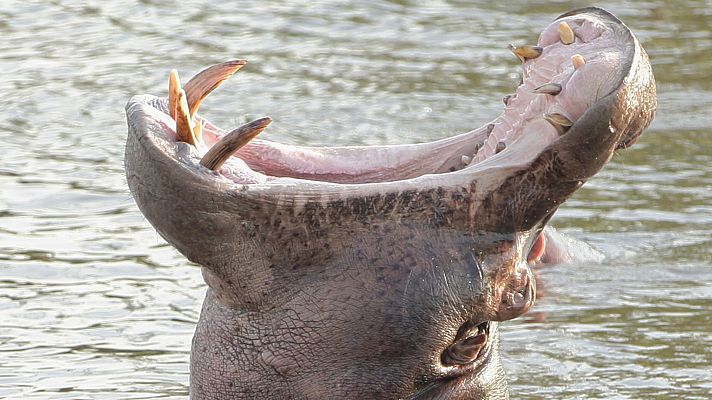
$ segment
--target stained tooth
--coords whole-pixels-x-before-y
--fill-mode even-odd
[[[556,95],[560,93],[562,89],[562,85],[555,83],[548,83],[538,87],[533,90],[533,93],[539,94],[543,94]]]
[[[201,71],[189,80],[184,89],[187,94],[187,100],[189,108],[191,112],[190,117],[193,118],[197,112],[202,102],[207,96],[212,91],[223,83],[226,79],[230,77],[247,63],[245,60],[233,60],[214,65]]]
[[[248,143],[266,128],[273,120],[269,117],[264,117],[243,125],[233,130],[224,136],[221,140],[211,147],[209,151],[204,155],[200,162],[201,165],[212,170],[217,171],[229,157],[242,147]]]
[[[560,38],[563,44],[568,45],[575,41],[575,35],[572,29],[568,23],[564,21],[560,23],[558,30],[559,32]]]
[[[471,163],[472,159],[472,157],[466,155],[462,155],[461,160],[463,164],[468,165]]]
[[[571,59],[572,63],[575,69],[578,69],[585,64],[585,60],[582,55],[578,54],[576,54],[571,57]]]
[[[175,120],[176,124],[177,141],[186,142],[192,145],[196,145],[194,133],[191,120],[189,114],[188,104],[186,98],[186,94],[184,90],[180,90],[178,95]]]
[[[502,141],[501,141],[497,143],[495,150],[495,154],[497,154],[506,149],[506,144]]]
[[[530,59],[534,59],[540,56],[543,52],[543,48],[538,46],[525,45],[521,46],[515,46],[509,43],[508,48],[523,62]]]
[[[168,92],[169,104],[169,114],[175,121],[176,115],[176,111],[178,103],[179,94],[181,90],[180,81],[177,71],[174,69],[172,69],[169,74],[169,88]]]
[[[565,116],[561,114],[557,113],[548,113],[544,115],[544,119],[550,123],[557,131],[561,135],[567,132],[572,125],[572,121]]]
[[[483,146],[483,143],[478,143],[475,147],[473,154],[475,157]]]
[[[503,101],[505,105],[508,105],[509,101],[515,97],[515,95],[513,94],[508,94],[503,97]]]

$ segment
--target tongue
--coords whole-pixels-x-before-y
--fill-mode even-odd
[[[539,261],[543,255],[545,250],[546,242],[544,235],[540,233],[535,242],[527,258],[527,263],[533,264]]]

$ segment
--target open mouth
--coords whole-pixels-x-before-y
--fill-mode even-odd
[[[464,134],[434,142],[413,145],[315,148],[283,145],[254,138],[272,122],[267,116],[228,132],[217,127],[197,114],[198,108],[209,93],[246,64],[243,60],[229,61],[209,68],[199,73],[182,88],[176,72],[170,73],[169,100],[153,99],[147,102],[156,111],[148,113],[164,125],[164,133],[170,140],[191,145],[191,158],[205,168],[216,172],[220,177],[240,185],[251,185],[253,190],[301,183],[328,191],[350,190],[333,184],[363,184],[400,182],[399,187],[407,187],[411,181],[436,175],[458,175],[478,173],[492,167],[518,166],[529,161],[563,136],[594,103],[614,91],[620,84],[629,61],[625,57],[629,44],[616,39],[614,31],[592,16],[581,14],[564,18],[551,25],[543,32],[537,45],[509,46],[513,53],[523,62],[522,82],[514,93],[504,98],[505,107],[502,115],[480,128]],[[637,133],[620,140],[619,146],[627,146],[637,138]]]

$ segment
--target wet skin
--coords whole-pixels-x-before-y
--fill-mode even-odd
[[[181,89],[177,75],[172,73],[168,99],[146,96],[133,97],[127,106],[129,132],[125,155],[128,184],[140,209],[161,235],[189,259],[201,265],[208,290],[194,338],[191,356],[191,399],[365,399],[499,399],[509,397],[499,352],[498,322],[518,317],[531,309],[537,289],[528,263],[563,253],[540,235],[556,208],[608,161],[616,150],[632,144],[652,120],[656,106],[655,85],[647,55],[627,27],[604,10],[589,8],[565,13],[544,30],[536,46],[515,46],[511,48],[523,62],[523,82],[507,100],[503,114],[482,128],[436,142],[397,146],[314,148],[283,145],[253,138],[272,121],[266,117],[227,133],[196,114],[202,98],[245,63],[241,61],[226,62],[201,72]]]

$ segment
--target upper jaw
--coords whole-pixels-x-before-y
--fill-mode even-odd
[[[511,210],[514,232],[519,228],[530,229],[543,219],[585,180],[599,170],[617,147],[627,146],[649,123],[654,112],[654,83],[646,55],[630,31],[613,16],[599,9],[591,8],[565,14],[542,33],[539,44],[544,48],[544,56],[524,63],[524,82],[518,89],[513,103],[528,100],[535,113],[521,118],[519,129],[512,128],[512,115],[518,112],[513,104],[508,105],[503,116],[482,128],[459,136],[421,145],[325,149],[292,147],[256,140],[242,148],[217,175],[199,165],[198,158],[204,155],[206,148],[226,134],[199,116],[206,146],[174,145],[176,130],[165,101],[148,97],[134,97],[127,106],[130,136],[140,140],[148,158],[163,159],[170,176],[176,168],[190,171],[180,185],[186,186],[196,184],[223,192],[239,192],[241,197],[262,201],[291,198],[290,202],[300,203],[339,201],[354,197],[380,196],[411,191],[428,194],[439,191],[460,192],[470,202],[496,209],[524,191],[540,193],[549,200],[549,205],[519,203]],[[594,54],[603,45],[595,42],[608,37],[614,45],[609,51],[620,58],[605,79],[595,68]],[[499,223],[483,222],[489,211],[473,212],[480,208],[462,204],[450,204],[455,208],[467,208],[469,214],[456,219],[468,221],[469,228],[503,230]],[[545,119],[545,114],[560,114],[574,122],[562,138]],[[591,69],[595,79],[601,79],[600,86],[588,85],[594,97],[578,96],[574,84],[586,78],[586,68]],[[565,19],[578,35],[574,44],[566,46],[559,41],[557,27]],[[548,53],[563,55],[564,61],[550,73],[537,73],[536,64],[545,61]],[[553,78],[564,86],[560,94],[532,93]],[[579,73],[574,70],[573,61],[565,58],[580,53],[589,58]],[[137,177],[148,172],[135,168],[131,157],[127,157],[127,171]],[[548,211],[533,217],[529,211],[538,208]],[[506,145],[506,150],[494,155],[502,142]],[[552,185],[559,187],[551,191],[543,188]],[[186,89],[200,86],[189,82]],[[136,160],[139,165],[147,160]]]

